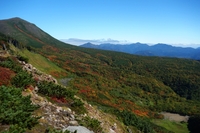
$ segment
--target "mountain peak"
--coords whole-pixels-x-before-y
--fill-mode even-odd
[[[92,42],[88,42],[82,45],[85,46],[94,46],[95,44],[90,43]]]
[[[174,47],[172,45],[161,43],[159,43],[154,45],[151,47],[163,49]]]
[[[84,44],[91,45],[95,45],[90,42],[88,42]]]
[[[18,17],[8,19],[0,20],[0,32],[4,34],[12,37],[18,39],[18,41],[19,41],[24,44],[30,44],[31,46],[40,47],[45,44],[51,44],[51,43],[56,40],[43,31],[38,27],[34,24],[27,21]],[[46,41],[41,41],[41,40],[45,40]]]
[[[10,20],[24,20],[19,17],[12,17],[14,18],[10,18]]]
[[[11,18],[2,20],[5,21],[10,22],[16,24],[20,22],[24,23],[28,23],[31,24],[31,23],[19,17],[15,17]]]

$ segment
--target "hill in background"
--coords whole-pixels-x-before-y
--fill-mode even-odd
[[[166,44],[157,44],[150,46],[146,44],[139,43],[135,43],[123,45],[119,44],[109,44],[111,43],[97,45],[89,43],[85,43],[87,44],[80,45],[81,47],[90,48],[100,49],[105,50],[109,50],[123,52],[137,55],[148,56],[152,56],[169,57],[186,58],[198,60],[200,59],[200,52],[199,48],[189,48],[191,47],[186,48],[180,47],[176,47]]]

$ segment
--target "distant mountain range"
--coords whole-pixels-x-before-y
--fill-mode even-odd
[[[119,44],[112,44],[108,43],[97,45],[90,43],[86,43],[82,45],[79,46],[81,47],[98,49],[115,51],[128,53],[137,55],[150,56],[156,56],[169,57],[186,58],[198,60],[200,59],[200,47],[195,49],[195,48],[188,47],[186,48],[181,47],[177,47],[166,44],[157,44],[150,46],[146,44],[139,43],[135,43],[123,45]]]

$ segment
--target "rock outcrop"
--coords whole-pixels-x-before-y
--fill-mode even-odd
[[[53,83],[57,84],[57,80],[53,77],[50,75],[44,73],[40,71],[34,67],[30,64],[23,61],[19,61],[20,65],[21,64],[23,68],[23,70],[27,71],[32,74],[35,80],[40,81],[44,81],[55,82]]]
[[[59,129],[61,130],[66,128],[69,126],[79,126],[78,121],[76,121],[75,112],[73,112],[70,108],[66,107],[61,107],[56,105],[51,102],[50,102],[45,98],[41,96],[38,95],[34,90],[32,91],[28,89],[24,92],[23,93],[24,96],[31,95],[31,98],[32,104],[38,105],[41,107],[36,111],[35,111],[34,115],[38,116],[42,116],[41,117],[39,120],[40,124],[45,127],[47,127],[51,126],[55,128],[55,129]]]

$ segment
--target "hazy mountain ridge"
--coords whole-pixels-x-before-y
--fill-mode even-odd
[[[113,44],[107,43],[109,44],[104,44],[96,45],[91,43],[87,43],[79,46],[87,48],[93,48],[107,50],[117,51],[122,52],[139,55],[148,56],[156,56],[169,57],[186,58],[198,60],[200,59],[200,52],[199,48],[194,49],[196,48],[187,47],[185,48],[181,47],[177,47],[166,44],[157,44],[150,46],[146,44],[139,43],[135,43],[123,45],[119,44]]]

